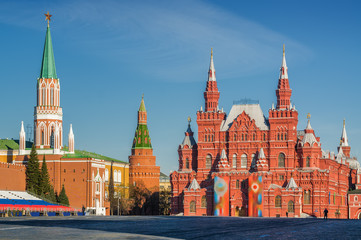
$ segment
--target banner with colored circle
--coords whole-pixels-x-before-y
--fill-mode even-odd
[[[229,216],[229,178],[227,177],[222,177],[224,178],[218,177],[216,176],[214,180],[214,201],[215,205],[214,210],[214,215],[217,216]]]
[[[249,194],[248,198],[249,202],[248,207],[248,216],[255,217],[262,217],[263,215],[263,187],[262,176],[253,175],[251,176],[250,176],[248,180],[249,186],[248,190]]]

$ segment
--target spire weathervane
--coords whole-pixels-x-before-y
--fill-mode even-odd
[[[310,119],[311,118],[311,114],[309,112],[307,115],[307,119]]]
[[[48,27],[49,25],[50,20],[51,21],[52,14],[51,16],[48,11],[47,14],[43,14],[46,16],[46,19],[45,19],[48,23]]]
[[[213,57],[213,48],[211,48],[211,57]]]
[[[190,126],[191,119],[189,116],[188,118],[187,121],[188,119],[188,123]]]

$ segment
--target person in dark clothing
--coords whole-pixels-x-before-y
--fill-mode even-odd
[[[83,204],[82,209],[83,216],[85,216],[85,208]]]
[[[328,219],[327,215],[328,213],[327,207],[326,209],[325,207],[324,214],[324,219]]]

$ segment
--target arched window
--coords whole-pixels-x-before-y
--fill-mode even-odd
[[[205,133],[204,137],[204,141],[207,142],[207,135]]]
[[[206,208],[207,206],[207,201],[206,196],[202,196],[201,201],[201,206],[202,208]]]
[[[264,132],[263,137],[263,141],[266,141],[266,134]]]
[[[287,133],[285,133],[284,136],[284,140],[287,140]]]
[[[41,145],[44,145],[44,130],[42,130],[41,133]]]
[[[246,154],[242,154],[241,159],[241,168],[247,168],[247,155]]]
[[[123,182],[121,180],[121,172],[122,171],[118,170],[118,174],[117,178],[119,183]]]
[[[109,181],[109,173],[108,169],[105,169],[105,181]]]
[[[310,204],[310,190],[305,190],[304,193],[304,204]]]
[[[275,198],[275,207],[276,207],[280,208],[281,206],[281,200],[282,200],[280,195],[277,195]]]
[[[246,133],[245,136],[245,141],[247,141],[247,137],[248,138]]]
[[[117,182],[118,178],[117,177],[117,172],[115,169],[113,173],[113,178],[114,182]]]
[[[190,159],[186,158],[186,168],[189,169],[189,160]]]
[[[52,126],[52,128],[50,138],[50,147],[53,148],[54,148],[54,131]]]
[[[281,132],[281,140],[283,140],[283,134]]]
[[[214,139],[214,135],[211,135],[211,140],[213,143]]]
[[[209,153],[206,157],[206,168],[209,169],[211,168],[212,161],[212,157]]]
[[[257,140],[256,139],[256,134],[253,134],[253,141]]]
[[[195,201],[191,201],[190,204],[190,212],[195,213],[196,211],[196,206]]]
[[[208,142],[212,141],[211,140],[210,135],[208,135]]]
[[[310,157],[309,155],[306,159],[306,167],[310,167]]]
[[[278,132],[277,137],[278,142],[280,139],[280,134]]]
[[[256,156],[257,155],[253,154],[251,156],[252,160],[251,164],[251,168],[255,168],[256,166],[256,159],[257,161]]]
[[[232,162],[232,166],[233,168],[237,168],[237,154],[233,154]]]
[[[290,213],[294,213],[294,202],[293,201],[289,201],[288,204],[288,212]]]
[[[285,155],[282,153],[280,153],[278,157],[278,167],[285,167]]]
[[[244,134],[242,134],[242,141],[244,141]]]
[[[236,182],[236,189],[239,189],[240,185],[239,187],[239,184],[240,183],[238,179]]]
[[[238,134],[234,133],[234,139],[232,140],[237,141],[237,135]]]

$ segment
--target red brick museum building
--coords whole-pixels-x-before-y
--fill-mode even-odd
[[[183,214],[187,216],[214,215],[214,187],[215,177],[229,178],[229,195],[226,203],[229,216],[249,216],[249,198],[248,180],[253,176],[261,176],[263,185],[262,200],[262,216],[267,217],[301,217],[311,216],[322,217],[324,209],[328,208],[328,217],[333,218],[360,218],[361,210],[361,170],[359,162],[349,154],[351,149],[349,144],[344,122],[338,153],[322,150],[320,138],[316,134],[310,123],[310,115],[305,128],[303,124],[298,129],[298,112],[291,102],[292,91],[289,82],[284,50],[276,92],[277,104],[269,109],[268,118],[264,115],[258,102],[249,100],[240,101],[233,105],[229,114],[218,108],[218,102],[220,95],[217,84],[212,52],[207,84],[204,94],[205,107],[197,111],[198,142],[194,139],[190,124],[178,149],[179,159],[179,169],[171,174],[172,196],[171,208],[173,214]]]

